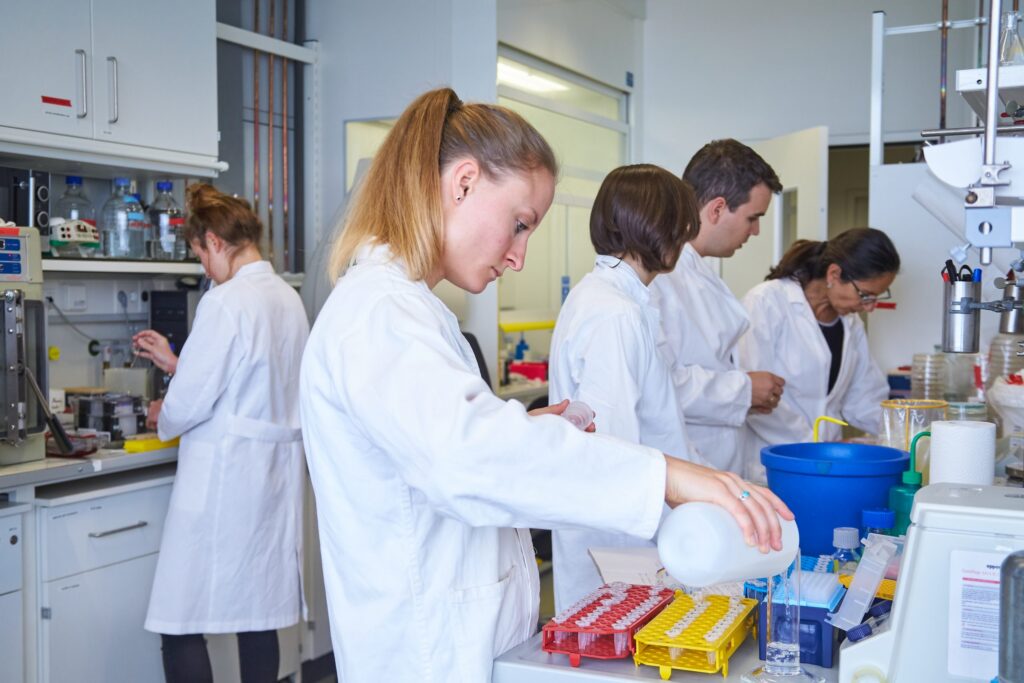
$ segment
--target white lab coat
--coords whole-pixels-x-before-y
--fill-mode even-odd
[[[669,368],[657,350],[658,311],[649,304],[650,292],[628,264],[613,256],[598,255],[594,269],[573,288],[560,311],[551,344],[549,375],[549,400],[552,405],[566,398],[587,403],[594,411],[597,432],[652,447],[679,458],[690,459],[691,446],[687,438],[683,416],[677,404]],[[603,583],[588,550],[594,547],[627,547],[654,546],[652,541],[628,535],[590,530],[566,529],[552,531],[555,609],[561,611]]]
[[[146,630],[164,634],[245,632],[285,628],[298,622],[304,610],[301,582],[304,467],[298,409],[298,372],[309,327],[300,298],[264,260],[241,267],[234,277],[203,296],[159,416],[158,430],[161,440],[181,436],[176,473],[145,625]]]
[[[659,340],[662,352],[670,362],[679,405],[686,419],[688,434],[699,454],[713,466],[719,469],[742,473],[743,459],[740,443],[741,430],[751,406],[751,378],[737,366],[737,342],[750,325],[746,311],[714,269],[687,242],[673,271],[656,277],[651,286],[651,303],[660,310],[662,335]]]
[[[335,287],[315,323],[303,360],[300,395],[304,442],[315,494],[335,657],[340,679],[348,683],[489,681],[493,658],[528,638],[536,629],[539,589],[529,534],[511,527],[593,526],[649,538],[655,533],[663,505],[666,465],[659,451],[584,432],[557,416],[529,417],[521,403],[500,401],[481,379],[473,353],[460,332],[457,319],[422,281],[412,281],[386,246],[361,249],[357,262]]]
[[[880,403],[888,397],[887,379],[871,357],[863,324],[857,314],[847,314],[840,319],[844,329],[841,366],[833,389],[829,392],[828,387],[831,353],[801,286],[796,280],[786,278],[767,281],[752,288],[742,300],[751,318],[751,328],[740,341],[740,362],[743,367],[773,372],[786,380],[785,390],[778,406],[769,415],[751,414],[747,420],[746,451],[748,458],[748,476],[752,478],[763,476],[763,468],[760,464],[760,450],[767,445],[812,441],[813,422],[821,415],[841,418],[856,428],[877,434],[881,415]],[[820,441],[831,441],[841,438],[841,427],[822,421],[819,430]]]

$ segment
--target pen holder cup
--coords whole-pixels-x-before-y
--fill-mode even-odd
[[[943,351],[949,353],[976,353],[979,347],[980,329],[980,309],[971,307],[971,304],[981,302],[981,282],[955,281],[944,284],[943,315]]]
[[[1017,308],[1013,308],[1002,313],[1000,319],[1000,333],[1007,334],[1024,334],[1024,310]],[[1024,300],[1024,283],[1020,284],[1007,284],[1003,290],[1005,303],[1017,303]]]

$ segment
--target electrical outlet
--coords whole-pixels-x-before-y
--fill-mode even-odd
[[[88,310],[87,288],[83,285],[67,285],[65,289],[65,298],[64,307],[66,311],[82,312]]]
[[[137,281],[115,281],[113,289],[113,304],[114,312],[119,313],[125,312],[133,314],[142,312],[141,295],[141,282]],[[125,304],[121,303],[120,292],[124,292]]]

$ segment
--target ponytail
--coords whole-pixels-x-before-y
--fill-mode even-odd
[[[374,158],[367,175],[353,199],[339,235],[331,249],[328,272],[332,282],[338,279],[363,245],[375,243],[388,245],[394,257],[403,261],[412,280],[422,280],[441,264],[444,223],[441,199],[440,173],[452,161],[466,156],[475,159],[486,176],[493,180],[508,172],[525,172],[543,168],[557,176],[557,163],[550,147],[541,135],[517,113],[503,107],[479,103],[464,104],[450,87],[426,92],[411,103],[397,121]]]
[[[825,241],[799,240],[788,249],[778,264],[770,269],[766,280],[789,278],[796,279],[803,287],[813,280],[824,278],[829,266],[834,263],[841,267],[843,281],[864,280],[886,274],[896,274],[900,267],[900,259],[897,250],[888,236],[882,231],[872,228],[855,228],[843,232],[834,239]]]

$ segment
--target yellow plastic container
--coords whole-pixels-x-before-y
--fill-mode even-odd
[[[124,444],[124,450],[128,453],[137,453],[157,450],[174,447],[178,446],[180,438],[175,438],[169,441],[162,441],[154,434],[142,434],[126,438]]]
[[[895,595],[896,587],[896,581],[891,579],[883,579],[879,585],[875,595],[878,599],[893,600]],[[853,578],[853,575],[839,575],[839,582],[848,589]]]
[[[730,597],[715,595],[703,597],[709,604],[708,608],[677,636],[671,637],[666,633],[694,607],[695,600],[690,596],[677,591],[676,598],[655,618],[635,635],[636,649],[634,660],[636,664],[657,667],[662,680],[668,680],[673,669],[706,673],[722,672],[722,677],[727,677],[729,659],[755,627],[757,601],[749,598],[738,599],[744,608],[714,641],[708,641],[705,637],[730,609]]]

